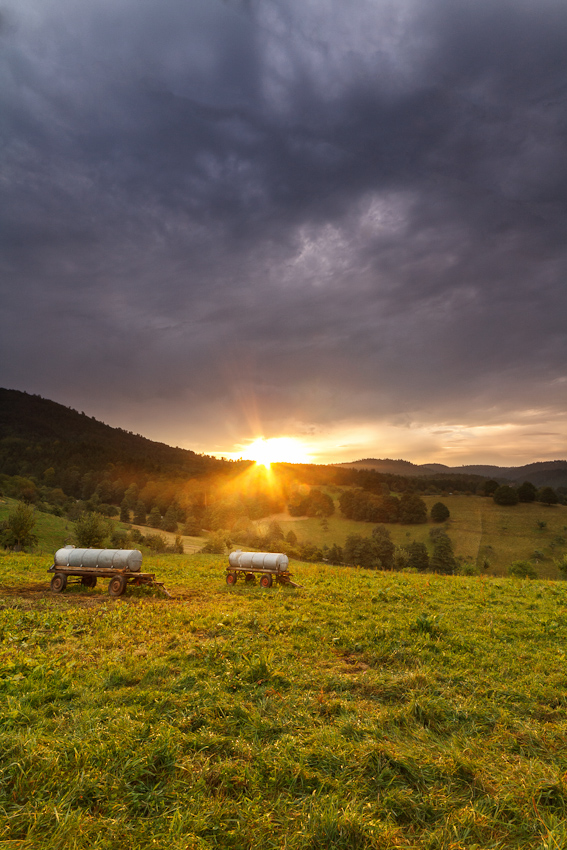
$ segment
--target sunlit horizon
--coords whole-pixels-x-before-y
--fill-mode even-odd
[[[314,462],[306,447],[300,440],[290,437],[275,437],[267,439],[263,437],[258,437],[252,442],[241,447],[241,451],[233,452],[228,455],[233,459],[251,460],[269,469],[271,464],[279,462],[294,463],[309,463]]]

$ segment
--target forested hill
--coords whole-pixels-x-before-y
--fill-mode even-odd
[[[416,477],[425,477],[433,475],[475,475],[487,479],[492,479],[517,484],[529,481],[537,487],[549,486],[554,487],[567,487],[567,460],[558,460],[532,463],[519,467],[501,467],[493,465],[472,465],[453,467],[435,463],[419,465],[403,460],[367,458],[349,463],[338,464],[343,468],[349,468],[363,470],[371,470],[380,473]]]
[[[19,391],[0,388],[0,472],[9,475],[41,476],[47,468],[73,467],[79,472],[102,470],[110,465],[134,468],[148,473],[191,476],[218,471],[227,463],[211,457],[199,455],[192,451],[168,446],[121,429],[112,427],[84,414],[47,399]]]

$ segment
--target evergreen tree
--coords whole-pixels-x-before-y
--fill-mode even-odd
[[[130,522],[130,513],[129,502],[124,498],[120,506],[120,513],[119,517],[121,522],[128,523]]]
[[[154,506],[151,510],[148,518],[147,523],[150,527],[156,528],[160,528],[162,518],[158,507]]]
[[[147,517],[145,505],[143,501],[140,498],[136,503],[134,510],[134,517],[133,519],[134,523],[141,525],[145,525]]]
[[[434,549],[430,564],[432,570],[437,573],[450,574],[454,573],[457,567],[457,563],[455,559],[451,539],[443,532],[438,532],[434,538]]]
[[[293,530],[291,530],[285,535],[285,539],[291,546],[295,546],[298,540],[297,536]]]
[[[177,513],[176,509],[171,505],[167,510],[161,522],[160,526],[162,530],[169,532],[177,532]]]

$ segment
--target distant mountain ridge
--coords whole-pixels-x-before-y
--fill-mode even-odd
[[[345,468],[364,469],[374,470],[378,472],[408,476],[427,476],[433,474],[451,475],[456,474],[470,474],[518,484],[529,481],[537,487],[548,486],[554,487],[567,486],[567,460],[560,460],[537,462],[518,467],[501,467],[494,465],[465,465],[457,467],[452,467],[437,463],[419,465],[402,459],[385,459],[368,458],[351,462],[343,463],[335,465]]]

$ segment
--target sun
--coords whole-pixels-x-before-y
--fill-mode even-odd
[[[263,437],[259,437],[247,447],[241,458],[248,460],[253,460],[259,465],[263,465],[266,469],[270,468],[271,463],[279,462],[296,463],[308,463],[310,459],[306,449],[300,441],[296,439],[288,437],[283,437],[264,439]]]

